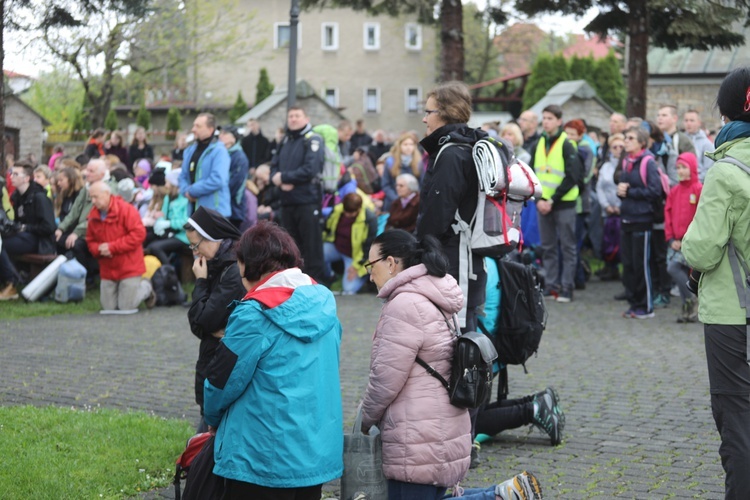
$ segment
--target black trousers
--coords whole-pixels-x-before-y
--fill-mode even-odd
[[[521,427],[532,423],[533,415],[534,411],[533,406],[533,396],[527,396],[523,398],[513,399],[504,399],[484,406],[480,410],[477,416],[476,425],[476,432],[493,436],[505,430]]]
[[[726,475],[725,482],[725,496],[726,500],[745,499],[750,491],[750,367],[746,361],[747,337],[747,325],[712,325],[706,324],[704,328],[705,347],[707,359],[712,411],[716,426],[721,438],[719,452]]]
[[[621,258],[623,266],[622,280],[630,307],[634,309],[640,309],[650,313],[653,309],[653,302],[650,265],[651,231],[621,231]]]
[[[652,257],[650,262],[651,266],[651,274],[653,278],[653,288],[655,294],[669,295],[672,285],[672,279],[667,267],[667,261],[668,245],[665,236],[665,231],[662,229],[654,229],[652,232],[652,238],[651,253]]]
[[[170,263],[169,254],[188,248],[188,245],[177,238],[173,237],[169,238],[157,239],[148,244],[146,248],[145,247],[146,252],[158,258],[162,265]]]
[[[257,500],[320,500],[322,493],[322,485],[308,487],[292,488],[270,488],[234,480],[228,479],[226,481],[224,500],[246,500],[250,499]]]
[[[73,247],[69,249],[65,247],[65,241],[71,233],[69,232],[63,234],[57,242],[57,251],[59,255],[66,255],[69,259],[71,255],[82,265],[87,269],[87,281],[89,280],[99,273],[99,265],[97,260],[89,252],[85,237],[78,237],[75,242]]]
[[[281,226],[289,232],[299,247],[303,261],[303,270],[319,283],[324,282],[326,277],[324,266],[324,257],[322,235],[322,227],[320,221],[320,204],[308,204],[306,205],[287,205],[282,207],[281,214]]]

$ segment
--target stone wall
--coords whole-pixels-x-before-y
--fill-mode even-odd
[[[319,99],[313,98],[298,98],[296,104],[304,108],[313,126],[320,124],[329,124],[336,127],[342,119]],[[287,108],[286,99],[266,113],[259,121],[260,126],[263,133],[269,140],[273,139],[275,131],[280,127],[285,127],[286,123]]]
[[[722,78],[714,79],[708,79],[704,78],[692,80],[688,79],[676,80],[671,79],[663,80],[651,77],[647,90],[647,119],[655,121],[659,107],[668,104],[677,106],[681,122],[683,114],[689,109],[694,109],[700,112],[704,125],[711,130],[718,130],[721,126],[718,110],[715,107],[715,101]]]
[[[611,112],[593,99],[582,99],[573,97],[562,106],[563,110],[563,122],[576,118],[583,118],[586,122],[589,128],[598,129],[608,131],[609,119]]]
[[[42,119],[16,98],[10,97],[5,100],[6,105],[5,114],[5,123],[6,127],[19,129],[19,150],[15,158],[23,158],[32,153],[40,160],[42,156],[42,146],[44,138],[44,129]]]

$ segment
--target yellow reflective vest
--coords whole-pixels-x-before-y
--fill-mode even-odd
[[[537,176],[542,186],[542,198],[546,200],[551,200],[557,189],[560,185],[565,176],[565,164],[563,154],[563,145],[568,135],[563,131],[552,145],[548,154],[546,148],[546,143],[547,137],[543,135],[539,140],[536,151],[534,165]],[[579,195],[579,188],[575,186],[561,197],[559,201],[576,201]]]

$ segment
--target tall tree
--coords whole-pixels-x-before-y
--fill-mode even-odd
[[[623,112],[625,108],[626,91],[622,76],[620,69],[620,64],[618,60],[615,56],[614,51],[610,50],[609,54],[605,57],[596,61],[593,73],[593,85],[596,90],[598,95],[608,104],[618,112]]]
[[[266,68],[261,68],[260,71],[259,79],[256,86],[256,90],[255,103],[256,105],[260,102],[265,99],[273,93],[274,86],[271,82]]]
[[[596,33],[603,37],[611,33],[623,34],[629,36],[627,114],[631,116],[644,116],[646,111],[646,93],[648,74],[647,55],[649,44],[674,50],[681,47],[702,50],[717,47],[727,49],[744,43],[744,35],[733,31],[733,23],[739,20],[750,20],[750,0],[728,0],[721,2],[701,0],[577,0],[566,2],[555,0],[517,0],[514,8],[530,16],[546,13],[560,12],[582,16],[593,7],[598,7],[599,13],[584,29],[588,32]]]

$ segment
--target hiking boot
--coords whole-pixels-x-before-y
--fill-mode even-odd
[[[15,300],[19,298],[19,295],[13,283],[8,283],[0,292],[0,301],[4,301]]]
[[[548,389],[535,395],[533,403],[534,414],[531,423],[549,435],[552,446],[556,446],[560,444],[562,440],[562,433],[564,426],[564,419],[559,419],[562,413],[557,404],[556,392]]]
[[[622,301],[627,300],[627,293],[624,291],[614,296],[613,299],[617,301]]]
[[[699,321],[699,307],[698,298],[693,299],[688,301],[689,305],[687,316],[687,322],[692,323]]]
[[[537,478],[530,472],[525,471],[496,486],[495,491],[496,498],[502,500],[540,500],[543,498],[540,484]]]
[[[476,441],[474,441],[471,450],[471,454],[470,469],[474,469],[478,467],[481,461],[479,457],[479,452],[482,446]]]
[[[669,295],[661,294],[657,294],[653,302],[653,308],[666,308],[668,307],[670,303],[670,299]]]
[[[683,301],[680,314],[676,321],[678,323],[685,323],[689,322],[688,319],[690,308],[690,300],[685,300],[687,301]]]
[[[636,319],[647,319],[654,318],[656,314],[652,311],[650,311],[650,312],[643,309],[636,309],[634,310],[633,310],[630,317]]]
[[[563,291],[555,298],[556,302],[563,303],[568,303],[572,301],[573,299],[573,290],[569,289],[563,289]]]

